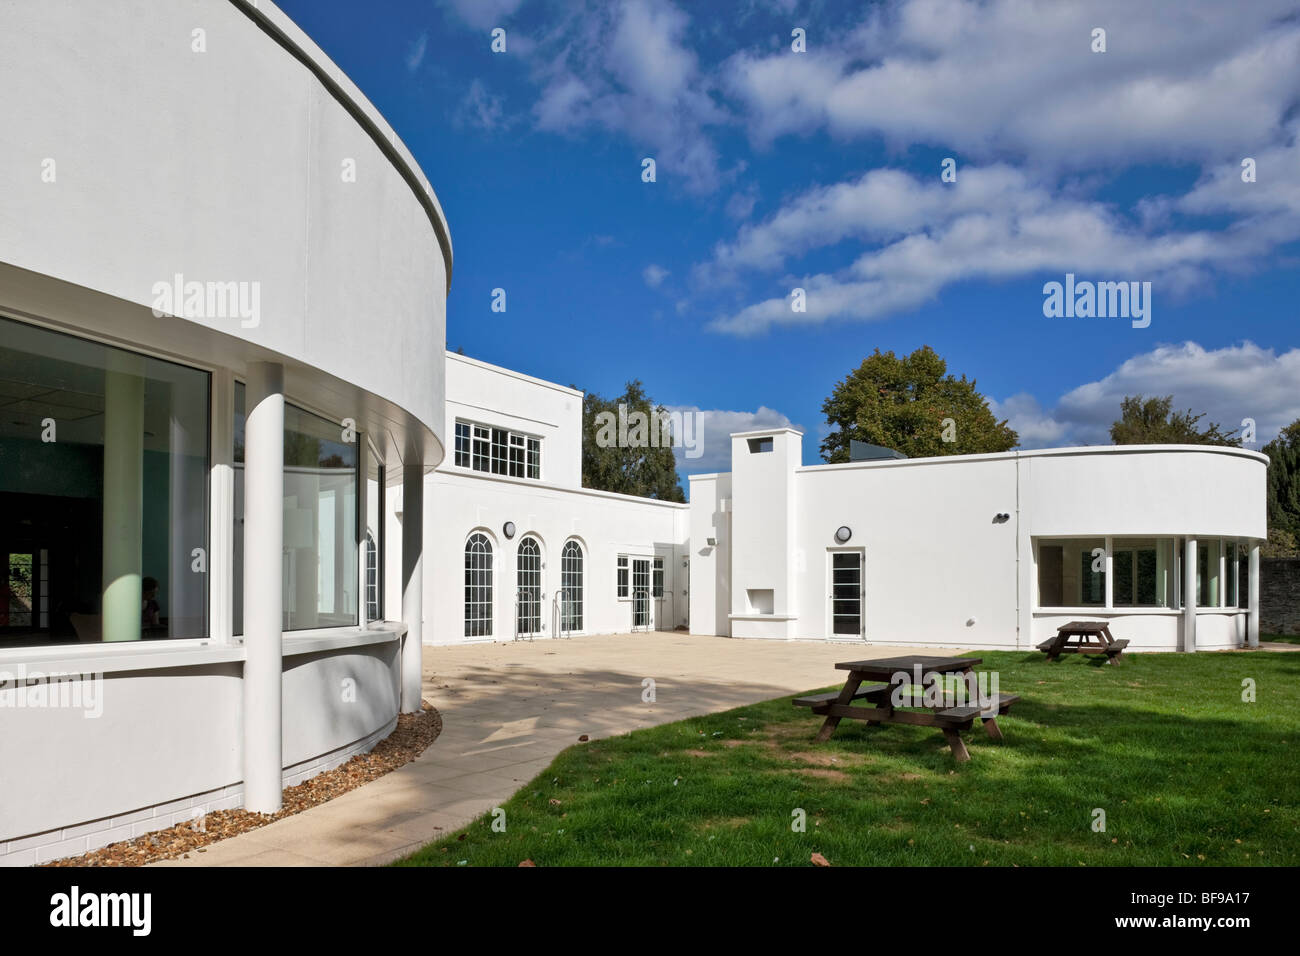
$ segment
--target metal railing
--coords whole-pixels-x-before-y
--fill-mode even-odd
[[[552,607],[552,635],[557,638],[567,638],[571,636],[573,630],[571,626],[572,614],[565,611],[571,609],[572,603],[566,590],[562,589],[554,595]]]
[[[523,606],[534,606],[538,609],[536,615],[529,614],[530,619],[536,617],[540,629],[541,621],[541,596],[533,596],[533,589],[525,586],[518,586],[514,606],[514,628],[513,641],[521,640],[520,621],[520,611]],[[530,641],[534,640],[535,631],[527,631],[522,634]]]

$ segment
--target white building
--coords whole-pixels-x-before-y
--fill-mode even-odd
[[[426,481],[426,642],[448,643],[673,629],[686,623],[688,594],[687,505],[584,489],[581,480],[582,393],[469,358],[447,354],[445,431],[453,440],[448,455]]]
[[[1131,650],[1223,649],[1258,640],[1258,543],[1266,536],[1265,485],[1267,458],[1259,453],[1211,446],[1105,446],[802,467],[800,433],[791,428],[732,435],[732,473],[690,477],[691,632],[774,639],[797,638],[979,648],[1031,649],[1071,619],[1109,620],[1115,637],[1129,639]]]
[[[1071,617],[1109,617],[1135,650],[1222,648],[1257,638],[1257,544],[1264,536],[1264,457],[1211,448],[1082,449],[802,467],[799,433],[784,429],[732,436],[733,473],[692,477],[689,507],[581,488],[581,392],[445,352],[445,298],[453,266],[450,232],[432,188],[394,131],[334,64],[268,0],[196,0],[187,4],[103,5],[90,17],[82,0],[0,4],[0,60],[12,81],[0,103],[0,406],[0,765],[8,769],[0,795],[0,864],[25,865],[83,852],[221,808],[278,809],[282,789],[370,748],[420,703],[422,645],[676,628],[739,637],[1028,648]]]

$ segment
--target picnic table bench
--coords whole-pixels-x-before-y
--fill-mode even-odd
[[[1110,632],[1108,621],[1073,621],[1058,627],[1057,635],[1038,644],[1038,649],[1045,652],[1048,660],[1054,660],[1064,653],[1105,653],[1108,664],[1118,664],[1120,655],[1130,642],[1126,639],[1115,639]]]
[[[793,706],[807,707],[825,719],[815,738],[819,743],[829,739],[843,718],[862,720],[869,725],[903,724],[937,727],[945,737],[957,762],[971,759],[959,732],[969,729],[978,716],[991,739],[1004,739],[995,717],[1007,712],[1020,698],[1012,694],[998,694],[994,699],[973,703],[959,703],[957,697],[945,689],[938,707],[918,701],[914,691],[920,691],[928,680],[954,675],[964,678],[983,659],[907,656],[872,660],[837,663],[835,668],[850,672],[841,690],[794,698]],[[865,701],[875,706],[855,706],[853,701]],[[896,698],[906,699],[908,703],[897,703]],[[883,682],[862,686],[867,681]]]

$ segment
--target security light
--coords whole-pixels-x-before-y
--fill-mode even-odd
[[[847,526],[840,526],[835,533],[835,539],[841,543],[845,543],[849,541],[852,535],[851,529]]]
[[[503,532],[506,538],[510,540],[514,536],[516,529],[514,522],[510,521],[506,521],[503,527]]]
[[[711,547],[716,546],[717,542],[716,538],[712,537],[708,537],[706,540],[706,544]]]

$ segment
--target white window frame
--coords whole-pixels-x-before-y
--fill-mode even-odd
[[[454,448],[453,463],[456,468],[488,475],[518,479],[541,480],[542,470],[542,437],[529,433],[457,417],[454,421]],[[467,434],[465,449],[462,453],[462,434]]]

